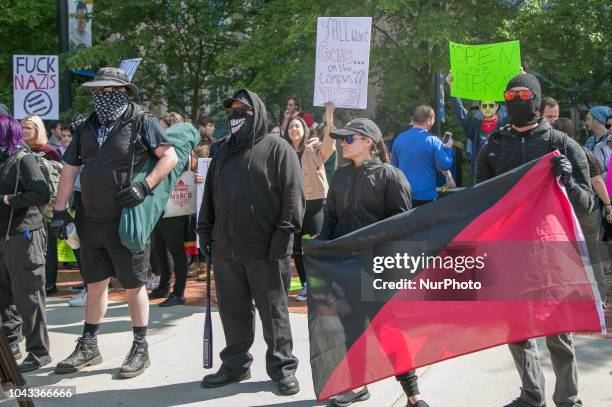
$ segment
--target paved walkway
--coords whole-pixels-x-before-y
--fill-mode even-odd
[[[202,366],[202,342],[203,309],[195,306],[182,306],[167,308],[152,306],[149,340],[152,365],[143,375],[133,379],[124,380],[116,379],[115,372],[128,351],[132,336],[125,302],[112,302],[109,307],[106,321],[102,326],[99,341],[105,362],[75,374],[55,375],[50,366],[25,377],[32,386],[76,386],[78,395],[70,400],[36,400],[36,406],[87,406],[91,407],[122,406],[164,407],[171,406],[216,406],[223,407],[260,406],[307,407],[316,405],[308,359],[308,336],[306,315],[291,313],[291,322],[295,340],[295,353],[301,361],[298,375],[303,390],[295,396],[284,397],[277,394],[276,386],[268,380],[264,365],[265,346],[259,324],[253,351],[255,358],[251,380],[214,390],[202,389],[198,384],[205,372]],[[518,377],[507,348],[503,346],[444,362],[419,370],[421,391],[433,407],[502,406],[518,394]],[[576,337],[576,345],[579,361],[580,390],[585,406],[592,407],[612,406],[612,340]],[[53,298],[49,300],[48,313],[53,359],[57,361],[67,356],[73,349],[75,340],[82,330],[83,308],[67,308],[65,299]],[[405,402],[398,384],[391,378],[369,386],[373,398],[357,406],[404,406]],[[218,354],[224,344],[218,313],[213,312],[215,368],[219,366]],[[554,377],[544,346],[542,359],[547,379],[548,404],[553,407],[552,398]],[[12,401],[0,401],[0,406],[16,405]]]
[[[312,385],[309,357],[306,304],[290,300],[291,324],[294,337],[294,352],[301,362],[297,374],[303,391],[294,396],[286,397],[278,395],[276,387],[266,376],[264,356],[266,348],[259,323],[252,352],[255,357],[251,380],[217,389],[202,389],[199,384],[203,375],[216,370],[220,364],[218,354],[225,344],[218,312],[213,312],[215,368],[206,372],[202,367],[202,344],[204,283],[189,279],[187,293],[188,305],[164,308],[152,303],[148,338],[152,365],[144,374],[134,379],[122,380],[116,378],[116,372],[129,349],[132,337],[125,299],[121,289],[112,293],[106,320],[102,325],[99,340],[104,362],[75,374],[57,375],[53,373],[53,366],[72,352],[76,338],[82,333],[83,309],[67,307],[67,300],[73,293],[65,289],[79,280],[77,271],[67,271],[60,274],[59,294],[48,299],[48,318],[54,364],[26,376],[27,382],[33,386],[76,386],[78,395],[72,399],[38,399],[35,406],[85,406],[89,407],[124,406],[164,407],[169,406],[217,406],[222,407],[267,406],[309,407],[317,405]],[[432,407],[501,407],[519,394],[519,380],[507,347],[503,346],[443,362],[418,370],[420,390]],[[593,407],[612,406],[612,340],[576,335],[576,348],[579,364],[580,393],[584,406]],[[406,401],[396,380],[391,378],[369,386],[372,398],[356,406],[395,407],[406,406]],[[541,358],[547,380],[546,386],[548,405],[553,407],[554,375],[544,343],[540,340]],[[14,401],[3,399],[0,391],[0,407],[17,405]],[[607,311],[608,326],[612,327],[612,308]]]

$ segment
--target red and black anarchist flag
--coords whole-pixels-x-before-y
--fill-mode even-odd
[[[603,330],[603,322],[597,289],[579,225],[564,190],[557,183],[551,169],[551,154],[479,185],[402,214],[387,219],[332,241],[310,241],[305,243],[306,266],[310,295],[308,303],[311,362],[315,391],[319,400],[425,365],[503,344],[565,332]]]

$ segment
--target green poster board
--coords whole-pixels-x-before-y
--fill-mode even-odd
[[[59,240],[58,238],[57,242],[58,258],[58,262],[65,263],[76,262],[76,259],[74,255],[73,251],[64,240]]]
[[[452,76],[451,96],[480,101],[503,101],[503,93],[509,80],[521,71],[520,44],[517,40],[508,42],[479,45],[465,45],[449,42],[450,63]]]

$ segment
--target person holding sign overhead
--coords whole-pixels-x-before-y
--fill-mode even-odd
[[[323,209],[328,190],[328,182],[325,170],[325,163],[336,149],[335,141],[328,135],[333,128],[333,114],[336,106],[331,102],[327,102],[325,106],[326,125],[324,129],[324,138],[322,143],[315,137],[311,137],[307,123],[299,116],[292,118],[283,137],[294,149],[300,161],[306,194],[306,207],[302,229],[294,235],[293,257],[302,287],[296,298],[297,301],[306,301],[307,288],[302,247],[302,236],[307,234],[313,237],[320,233],[323,225]]]
[[[456,118],[459,120],[467,140],[467,147],[466,151],[471,161],[472,176],[476,173],[476,158],[481,148],[487,143],[488,139],[492,132],[498,130],[506,124],[506,111],[504,106],[500,106],[496,101],[490,100],[483,100],[479,102],[479,112],[471,116],[462,103],[461,98],[455,97],[450,97],[450,103]],[[449,73],[446,78],[447,83],[452,87],[452,75]]]

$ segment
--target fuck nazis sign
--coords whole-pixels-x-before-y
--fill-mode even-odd
[[[13,83],[14,117],[20,119],[28,115],[37,115],[46,120],[59,120],[59,95],[58,56],[54,55],[13,55]]]

